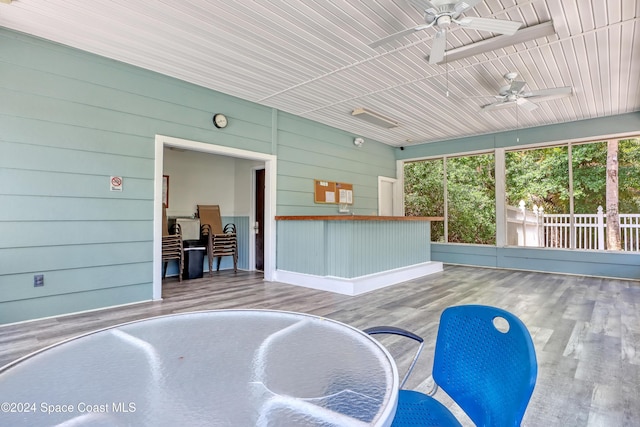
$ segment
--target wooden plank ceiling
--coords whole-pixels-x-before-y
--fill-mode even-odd
[[[9,4],[0,4],[0,25],[151,70],[319,122],[394,146],[400,146],[501,131],[640,111],[640,0],[484,0],[464,15],[521,21],[524,28],[552,20],[556,34],[433,66],[426,59],[436,31],[430,27],[374,49],[367,45],[390,34],[424,23],[423,13],[406,0],[27,0],[15,0]],[[479,111],[505,83],[503,74],[516,71],[530,90],[572,85],[572,97],[540,103],[535,111],[511,108],[491,112]],[[497,35],[453,26],[447,37],[447,50],[456,49]],[[363,106],[400,122],[398,128],[386,129],[350,116],[352,110]]]

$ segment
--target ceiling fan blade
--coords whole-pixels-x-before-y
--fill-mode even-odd
[[[545,89],[530,92],[523,94],[523,96],[533,101],[537,102],[548,101],[565,97],[572,95],[572,87],[568,87],[564,87]]]
[[[436,34],[431,47],[431,51],[429,57],[429,64],[436,64],[444,59],[444,56],[446,48],[446,30],[439,30]]]
[[[477,17],[466,17],[453,21],[462,26],[477,30],[486,31],[508,35],[512,35],[515,34],[522,24],[521,22]]]
[[[499,102],[491,104],[488,104],[481,107],[483,111],[493,111],[515,106],[517,102],[511,101],[508,101],[504,102]]]
[[[467,99],[480,98],[493,98],[499,100],[504,100],[505,98],[504,96],[498,95],[479,95],[477,96],[468,96],[464,97]]]
[[[523,97],[521,97],[516,100],[516,104],[521,107],[522,107],[528,111],[532,111],[538,108],[538,106],[534,103],[530,101]]]
[[[526,84],[526,82],[522,81],[513,81],[510,86],[509,91],[511,93],[517,94],[521,92]]]
[[[458,14],[462,13],[476,6],[482,0],[465,0],[463,1],[459,1],[459,2],[455,4],[454,9]]]
[[[395,33],[367,45],[372,48],[375,48],[392,41],[403,37],[409,34],[431,27],[433,25],[424,24],[411,28],[406,29],[399,32]]]

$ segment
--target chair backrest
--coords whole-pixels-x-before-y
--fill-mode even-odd
[[[413,359],[400,384],[399,388],[402,389],[413,370],[424,346],[424,342],[423,338],[416,334],[407,330],[398,327],[388,326],[374,326],[376,327],[367,328],[362,331],[370,335],[385,334],[397,335],[414,340],[419,344],[414,355]]]
[[[198,205],[198,216],[200,219],[200,225],[209,225],[211,229],[212,234],[222,234],[223,230],[221,217],[219,205]]]
[[[516,316],[499,308],[475,305],[449,307],[442,313],[436,342],[433,372],[434,380],[465,412],[477,426],[519,426],[533,391],[537,376],[537,362],[532,339],[525,325]]]
[[[162,205],[162,236],[168,236],[169,234],[168,224],[168,220],[166,212],[166,205],[164,202]]]

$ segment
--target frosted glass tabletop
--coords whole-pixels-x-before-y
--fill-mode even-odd
[[[398,379],[396,367],[389,353],[376,341],[357,329],[329,319],[304,314],[265,310],[217,310],[157,317],[115,326],[62,342],[0,368],[0,425],[23,426],[233,426],[387,426],[391,424],[397,403]]]

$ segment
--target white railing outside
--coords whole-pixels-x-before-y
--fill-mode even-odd
[[[624,251],[640,251],[640,214],[620,214],[621,242],[621,246]]]
[[[542,208],[534,206],[532,211],[526,210],[524,201],[521,201],[519,207],[507,206],[507,244],[510,245],[536,247],[544,247],[544,230],[542,218],[544,213]]]
[[[522,200],[519,207],[507,206],[507,244],[512,245],[535,247],[566,248],[601,250],[606,250],[606,217],[603,212],[603,208],[599,206],[596,214],[545,214],[542,209],[534,206],[532,211],[526,210]],[[640,214],[619,214],[621,241],[621,250],[640,252]]]

